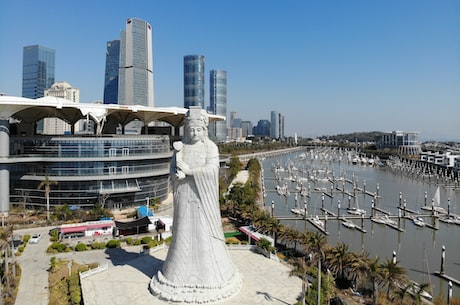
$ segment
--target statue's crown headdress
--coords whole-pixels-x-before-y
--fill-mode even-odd
[[[186,112],[185,120],[188,121],[198,121],[204,124],[204,126],[208,126],[209,120],[207,112],[200,107],[198,106],[191,106],[187,113]]]

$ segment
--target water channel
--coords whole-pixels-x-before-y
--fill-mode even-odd
[[[298,190],[298,184],[293,177],[304,179],[301,185],[310,191],[311,197],[297,195],[297,206],[303,208],[306,202],[308,211],[307,218],[316,215],[325,215],[321,207],[338,214],[347,216],[347,206],[353,199],[336,189],[345,185],[345,189],[352,193],[353,188],[352,184],[341,182],[342,177],[356,182],[357,187],[380,195],[377,199],[361,192],[356,192],[356,199],[360,209],[366,210],[366,217],[371,215],[371,202],[375,199],[378,207],[394,216],[400,214],[399,202],[405,200],[407,208],[428,215],[423,217],[427,223],[431,223],[430,211],[421,210],[427,200],[429,205],[438,186],[392,173],[383,167],[355,164],[346,161],[344,154],[338,157],[337,152],[325,151],[320,153],[316,151],[306,151],[265,158],[262,163],[264,171],[265,204],[269,209],[274,202],[273,214],[277,217],[297,217],[290,211],[296,205],[295,194]],[[409,219],[401,218],[399,225],[402,231],[374,222],[369,219],[352,221],[359,225],[363,222],[366,233],[346,228],[340,220],[328,220],[326,226],[328,244],[335,245],[339,242],[348,243],[350,251],[368,250],[370,257],[380,256],[380,262],[392,257],[394,250],[397,259],[406,270],[410,279],[419,283],[431,283],[432,291],[434,298],[441,293],[447,298],[448,282],[432,274],[440,271],[442,247],[446,248],[445,273],[460,281],[460,225],[437,222],[438,230],[427,227],[418,227]],[[450,201],[450,212],[460,216],[460,190],[456,190],[440,188],[441,206],[447,209],[447,202]],[[299,215],[297,220],[281,220],[283,224],[302,230],[318,230],[310,222],[306,221]],[[330,193],[331,183],[325,179],[311,179],[321,174],[337,180],[333,198],[321,195],[323,190]],[[280,195],[275,191],[277,186],[287,186],[290,191],[290,196]],[[453,285],[453,297],[460,297],[460,288]],[[283,169],[275,172],[273,168],[278,166]],[[293,165],[294,171],[285,170]],[[339,199],[341,208],[338,210]]]

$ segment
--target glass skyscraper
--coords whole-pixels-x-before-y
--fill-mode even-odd
[[[44,97],[44,91],[52,86],[55,81],[55,50],[40,45],[24,46],[23,53],[23,71],[22,94],[23,97],[35,99],[37,98]]]
[[[131,18],[126,21],[126,31],[121,31],[120,48],[120,65],[119,74],[118,97],[118,104],[123,105],[140,105],[154,107],[154,91],[153,68],[152,33],[152,29],[150,24],[143,20],[135,18]]]
[[[220,115],[226,117],[227,112],[226,108],[227,100],[227,72],[222,70],[210,70],[210,110],[213,114]],[[227,136],[227,128],[226,121],[218,121],[213,123],[210,136],[215,137],[219,141],[225,141]]]
[[[269,120],[261,119],[263,120],[259,120],[257,125],[253,127],[253,135],[258,136],[266,137],[270,136],[270,122]]]
[[[279,113],[276,111],[271,111],[270,130],[270,137],[273,139],[279,139],[280,137],[280,121],[279,117],[280,117]]]
[[[205,101],[204,97],[205,91],[205,57],[201,55],[188,55],[184,57],[184,108],[188,108],[191,106],[199,106],[203,109],[205,109]]]
[[[106,62],[105,71],[104,94],[103,100],[104,104],[118,104],[118,88],[119,74],[120,52],[120,40],[107,41]]]

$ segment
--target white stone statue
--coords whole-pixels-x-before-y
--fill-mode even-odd
[[[151,292],[160,298],[169,301],[201,304],[225,299],[237,293],[241,285],[241,278],[227,251],[223,231],[220,214],[218,189],[219,157],[218,148],[207,136],[208,117],[205,111],[198,107],[192,107],[185,116],[184,143],[178,142],[174,143],[176,167],[176,174],[173,178],[174,198],[174,213],[172,242],[161,271],[152,278],[150,285]]]

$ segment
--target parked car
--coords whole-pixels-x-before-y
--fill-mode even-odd
[[[41,234],[35,234],[29,239],[29,243],[32,244],[36,244],[40,241],[41,237]]]

